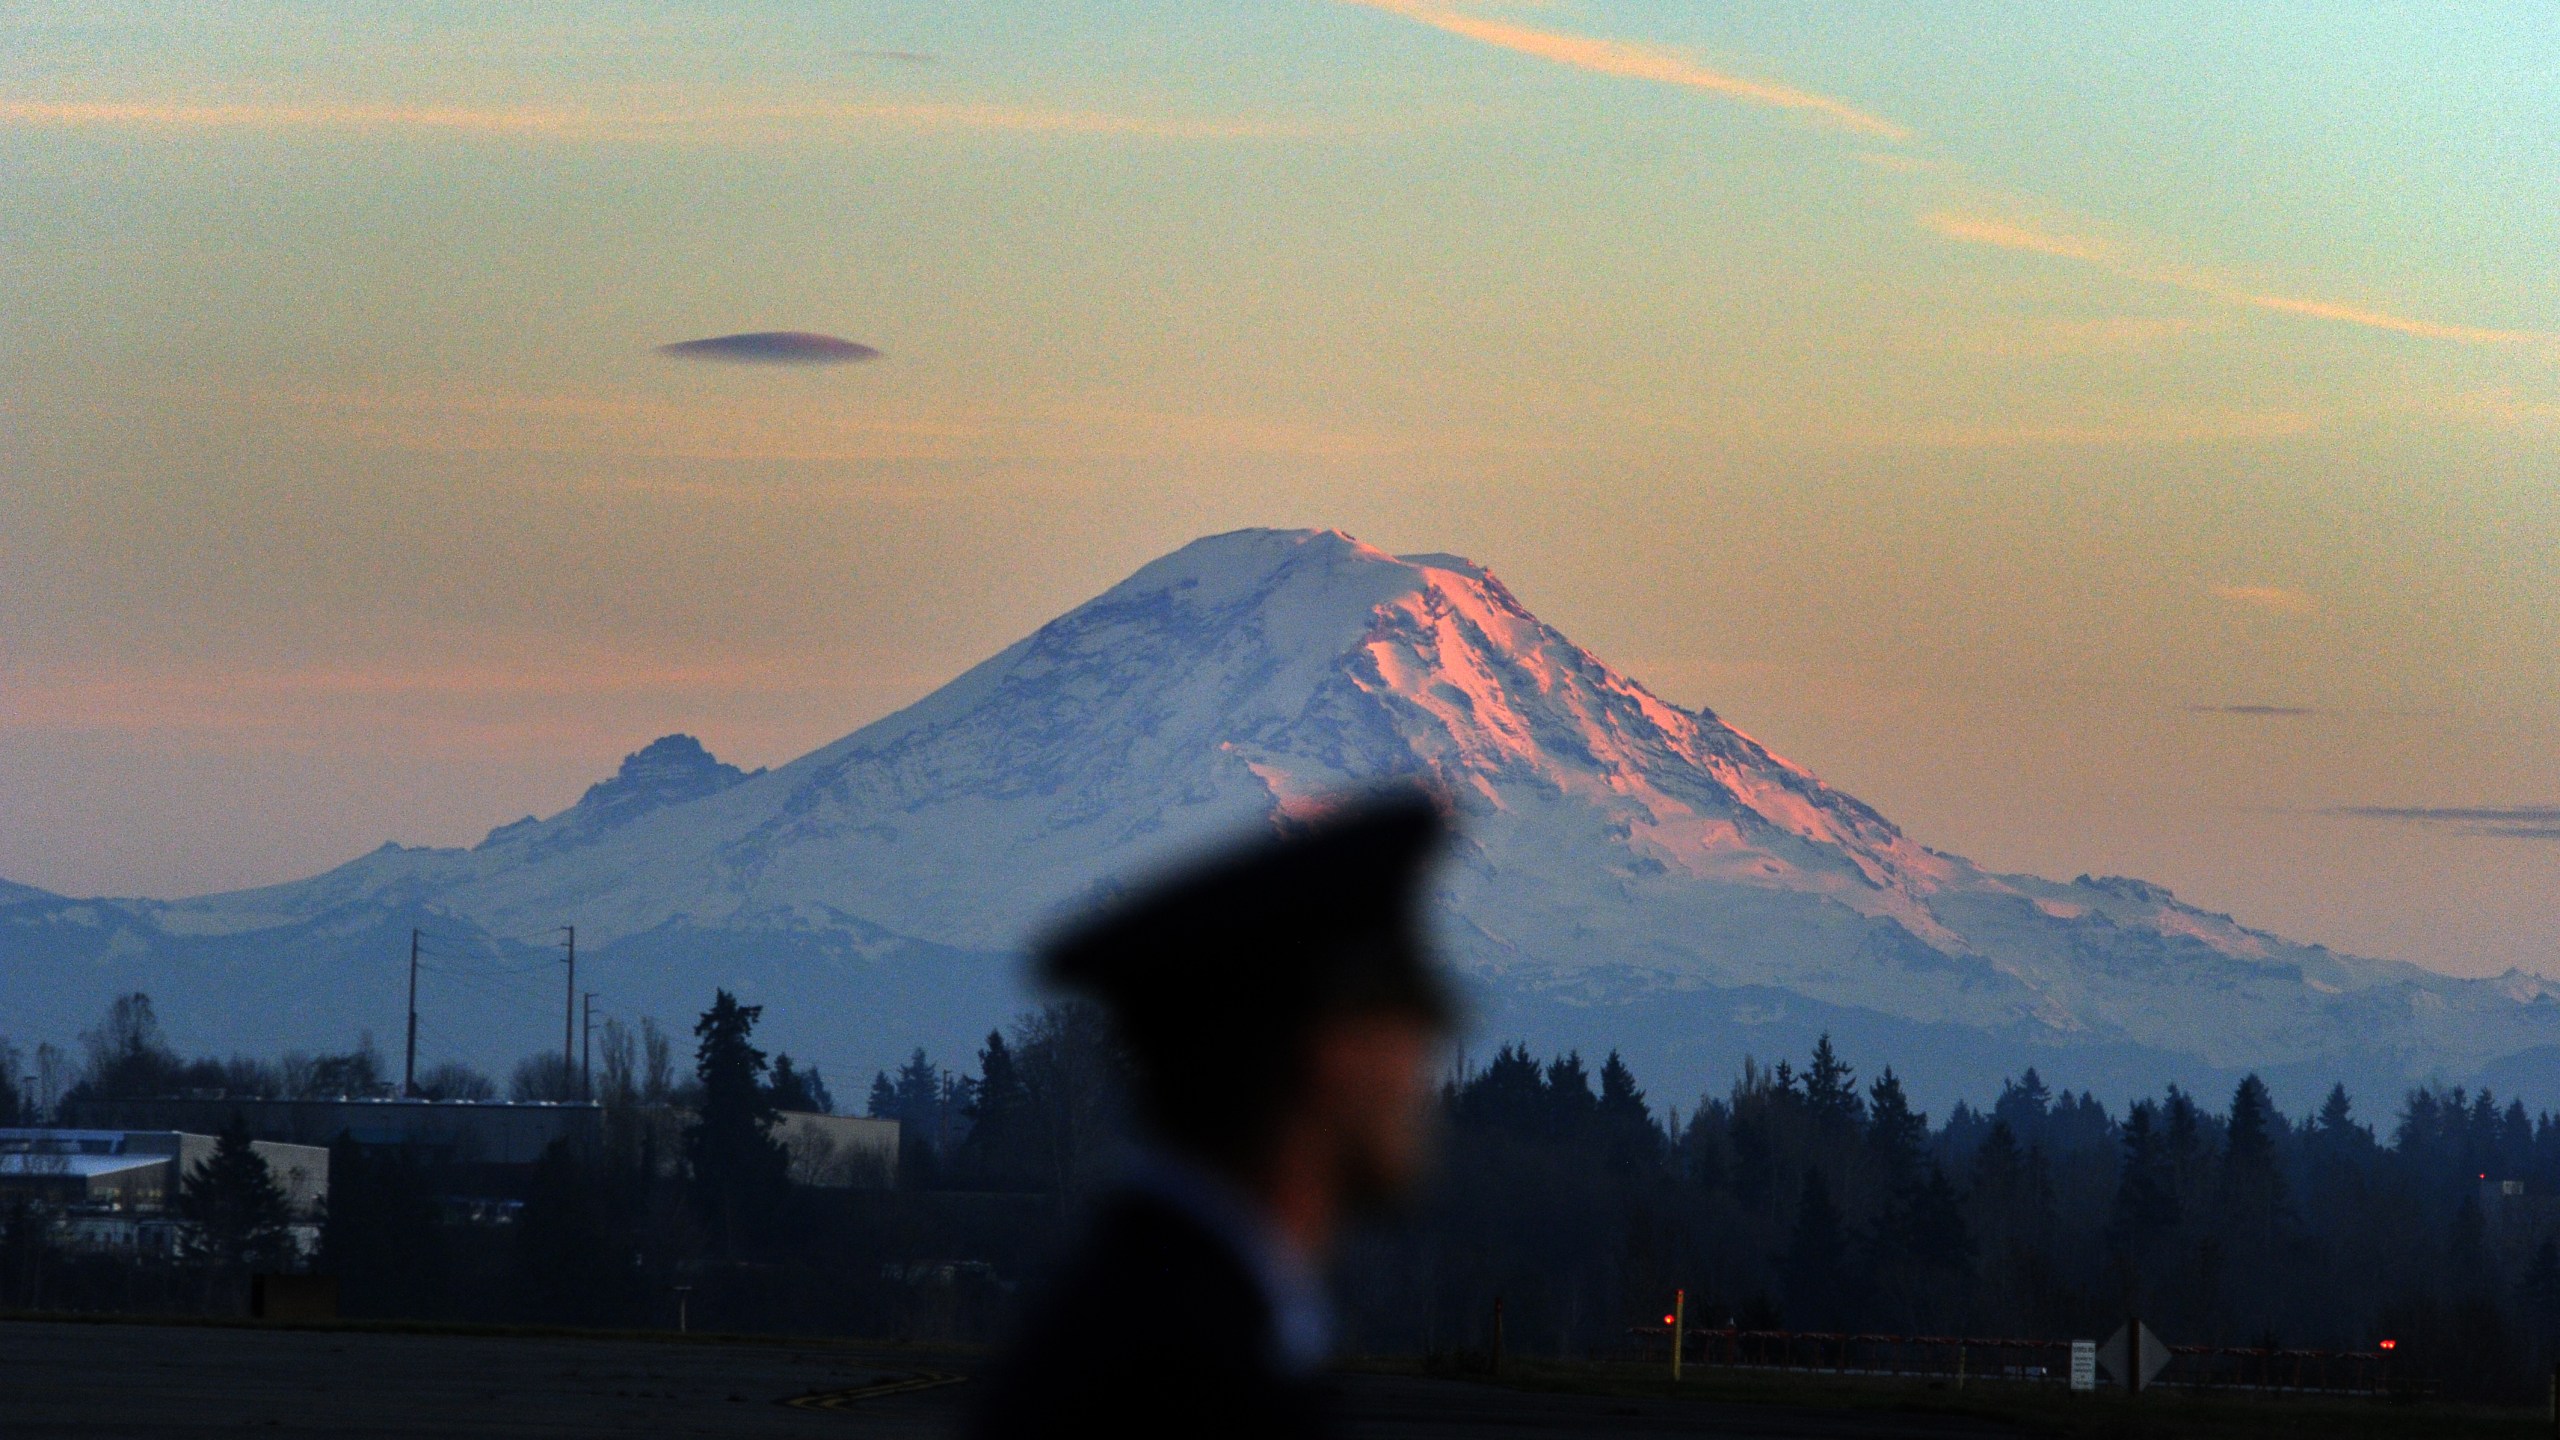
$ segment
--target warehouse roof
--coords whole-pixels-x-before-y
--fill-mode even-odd
[[[0,1154],[0,1177],[49,1176],[74,1176],[87,1179],[169,1164],[171,1157],[164,1154],[33,1154],[13,1152]]]

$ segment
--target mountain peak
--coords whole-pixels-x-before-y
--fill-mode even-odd
[[[2057,1046],[2147,1086],[2165,1071],[2226,1083],[2243,1067],[2387,1086],[2436,1066],[2538,1065],[2559,1084],[2560,983],[2461,981],[2284,941],[2127,878],[2000,875],[1914,843],[1881,815],[1706,712],[1673,706],[1538,618],[1483,567],[1453,554],[1390,554],[1339,531],[1262,529],[1206,537],[1162,557],[904,709],[756,779],[679,733],[639,748],[567,811],[501,828],[474,851],[387,850],[306,882],[131,911],[8,904],[22,893],[0,884],[12,944],[76,959],[80,985],[128,984],[103,961],[141,943],[170,958],[232,956],[255,931],[312,974],[334,974],[365,923],[396,951],[421,907],[495,937],[575,921],[582,944],[637,961],[628,972],[663,1016],[747,972],[808,1014],[913,1024],[930,1011],[958,1037],[1020,999],[988,988],[1025,940],[1081,896],[1345,789],[1397,777],[1428,778],[1461,811],[1463,839],[1434,883],[1442,944],[1507,1017],[1542,1017],[1560,1043],[1642,1043],[1661,1059],[1806,1042],[1828,1029],[1987,1085],[1992,1057]],[[192,960],[165,977],[233,974]],[[229,997],[223,1013],[288,1013]]]
[[[529,816],[491,830],[481,846],[577,844],[653,811],[720,793],[759,774],[719,761],[699,740],[688,734],[672,732],[625,756],[614,775],[589,787],[573,807],[546,820]]]
[[[1231,585],[1253,584],[1287,573],[1315,574],[1346,569],[1374,568],[1411,573],[1432,570],[1446,571],[1479,582],[1491,579],[1489,570],[1465,557],[1440,551],[1393,555],[1340,529],[1252,527],[1199,538],[1141,568],[1117,589],[1158,588],[1213,581]]]
[[[1320,583],[1324,577],[1364,571],[1383,573],[1403,568],[1396,558],[1339,530],[1249,528],[1200,538],[1144,566],[1108,592],[1105,598],[1156,593],[1185,593],[1196,603],[1217,604],[1287,584]]]
[[[578,803],[577,809],[620,809],[636,805],[647,809],[716,793],[749,777],[739,767],[719,761],[695,736],[672,732],[624,757],[615,775],[590,787]]]

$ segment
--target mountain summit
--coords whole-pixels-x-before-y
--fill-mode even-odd
[[[694,736],[679,733],[667,735],[625,757],[615,775],[589,787],[574,808],[546,821],[530,816],[492,830],[482,847],[508,847],[521,852],[586,844],[604,832],[662,808],[715,794],[751,777],[738,767],[718,761]]]
[[[1020,1004],[1011,960],[1029,936],[1093,893],[1209,841],[1366,782],[1420,777],[1452,798],[1465,836],[1438,894],[1445,940],[1500,1034],[1625,1051],[1676,1087],[1728,1072],[1741,1051],[1793,1052],[1825,1028],[1936,1094],[1975,1093],[2031,1062],[2106,1088],[2215,1083],[2253,1067],[2300,1092],[2337,1078],[2372,1087],[2436,1073],[2540,1085],[2560,1054],[2560,1002],[2530,977],[2474,982],[2286,942],[2132,880],[1997,875],[1913,841],[1882,816],[1708,712],[1671,705],[1539,621],[1485,568],[1446,554],[1394,556],[1334,531],[1247,530],[1203,539],[1167,555],[905,709],[775,770],[741,773],[680,734],[652,743],[561,815],[503,826],[472,850],[386,849],[303,883],[180,903],[0,900],[12,996],[152,988],[218,972],[236,987],[309,968],[379,964],[360,950],[420,924],[508,955],[512,937],[574,922],[608,992],[672,1021],[723,984],[765,1002],[788,1048],[872,1065],[919,1039],[953,1052]]]

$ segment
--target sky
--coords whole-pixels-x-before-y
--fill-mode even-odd
[[[1334,525],[1391,550],[1466,553],[1579,642],[1676,702],[1712,709],[1939,846],[2004,870],[2138,875],[2282,934],[2467,974],[2560,969],[2560,170],[2560,12],[2538,4],[1995,5],[1277,0],[1006,4],[17,4],[0,9],[0,877],[72,894],[177,896],[301,877],[384,842],[468,844],[499,822],[560,809],[650,737],[682,729],[744,766],[779,764],[912,700],[1165,550],[1240,525]]]

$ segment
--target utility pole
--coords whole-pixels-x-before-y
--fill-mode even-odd
[[[575,925],[565,925],[560,928],[564,934],[564,946],[566,954],[567,980],[565,992],[563,1046],[564,1069],[574,1067],[576,1063],[575,1030],[578,994],[575,977]]]
[[[580,1069],[582,1096],[588,1103],[594,1100],[592,1081],[592,1039],[593,1027],[592,1004],[598,992],[584,992],[581,1032]]]
[[[418,1028],[417,991],[419,967],[421,931],[413,926],[410,947],[403,1098],[415,1098],[417,1093],[415,1068]]]
[[[1681,1381],[1683,1352],[1685,1335],[1685,1288],[1675,1289],[1675,1303],[1672,1316],[1671,1337],[1671,1381],[1676,1385]]]

